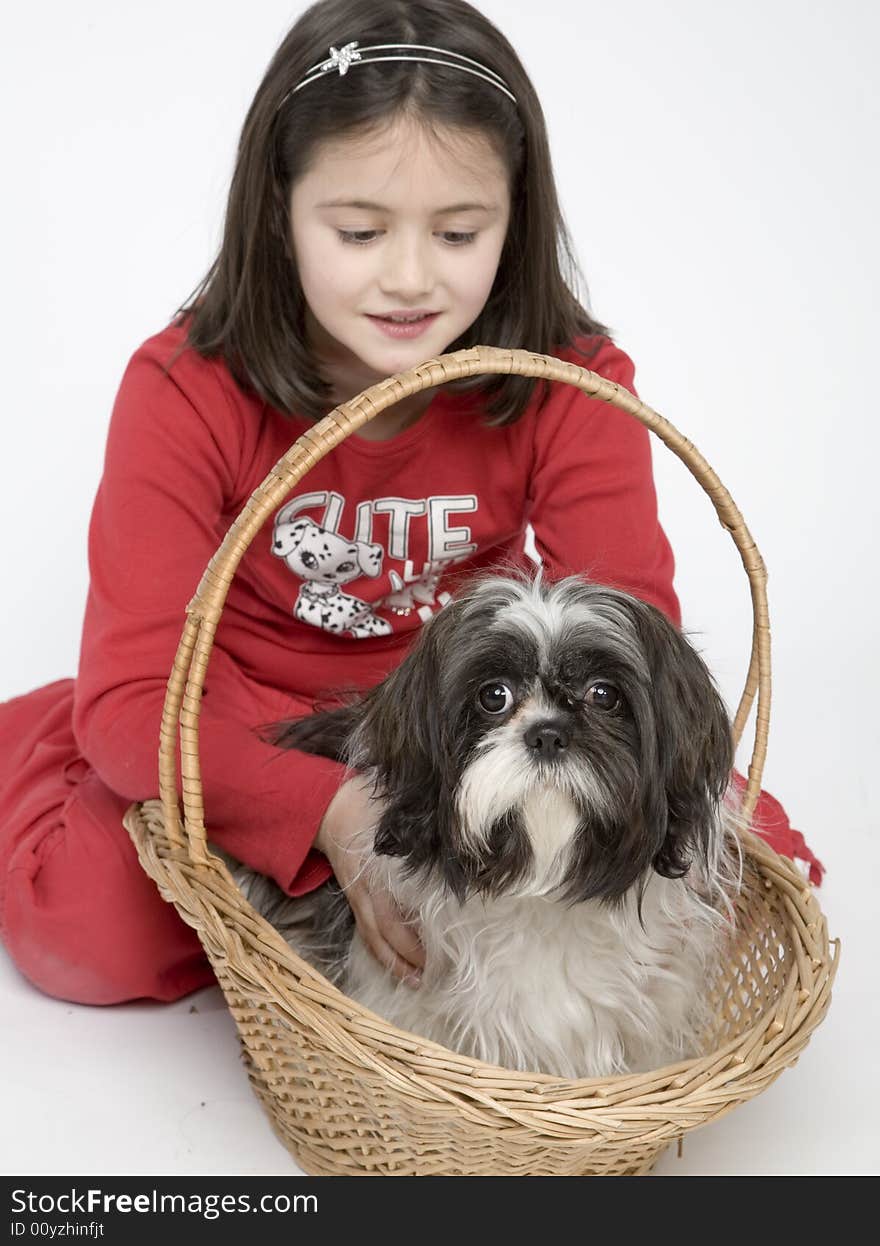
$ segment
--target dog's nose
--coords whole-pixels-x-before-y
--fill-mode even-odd
[[[527,747],[535,752],[540,758],[553,760],[566,750],[570,742],[570,737],[566,728],[557,722],[544,720],[535,723],[525,732],[524,737]]]

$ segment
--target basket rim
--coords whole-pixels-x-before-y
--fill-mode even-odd
[[[457,1071],[464,1080],[458,1092],[476,1091],[479,1078],[509,1084],[508,1093],[537,1097],[534,1106],[546,1108],[556,1102],[564,1104],[579,1098],[583,1109],[615,1109],[624,1098],[628,1108],[648,1107],[644,1095],[659,1106],[673,1099],[679,1107],[687,1104],[689,1092],[705,1091],[706,1074],[722,1077],[723,1086],[732,1089],[757,1074],[785,1043],[799,1038],[798,1052],[825,1014],[839,961],[840,939],[829,940],[825,920],[810,884],[790,861],[749,830],[741,831],[744,853],[766,888],[774,886],[791,900],[792,892],[802,907],[813,907],[817,932],[813,948],[814,991],[799,1002],[804,1016],[785,1038],[777,1015],[783,1007],[790,1007],[801,966],[795,953],[776,999],[758,1021],[710,1052],[644,1072],[587,1078],[562,1078],[546,1073],[514,1070],[462,1054],[396,1025],[350,998],[290,947],[277,929],[248,904],[222,860],[211,852],[203,863],[180,858],[180,850],[163,853],[157,848],[155,826],[166,830],[161,799],[132,803],[123,818],[144,867],[182,917],[195,916],[181,901],[186,890],[207,905],[209,901],[195,888],[210,875],[219,880],[254,929],[246,933],[262,945],[258,954],[269,958],[285,975],[283,982],[273,984],[273,1003],[294,1020],[300,1019],[286,997],[296,992],[301,998],[303,982],[313,981],[317,990],[305,992],[310,1005],[328,1013],[353,1038],[350,1026],[356,1019],[380,1036],[387,1036],[399,1050],[394,1056],[376,1052],[374,1062],[393,1058],[398,1079],[402,1061],[423,1057],[445,1065],[447,1076]],[[236,939],[250,970],[257,948],[247,946],[239,926],[212,904],[213,913]],[[782,916],[795,948],[803,935],[789,906],[784,904]],[[762,1055],[752,1062],[735,1060],[735,1053],[758,1045]],[[805,1030],[802,1025],[815,1004],[822,1011]],[[490,1103],[494,1111],[503,1110],[497,1098]],[[202,930],[197,920],[191,922],[201,939]],[[362,1049],[367,1039],[358,1034],[357,1043]],[[757,1042],[771,1029],[770,1041]],[[426,1077],[409,1069],[410,1078]],[[628,1093],[639,1086],[643,1094]],[[485,1103],[487,1091],[478,1096]],[[440,1090],[432,1081],[432,1093]]]

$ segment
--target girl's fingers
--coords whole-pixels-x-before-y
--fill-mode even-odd
[[[425,962],[425,951],[414,924],[408,921],[392,902],[386,913],[380,903],[376,916],[380,932],[388,944],[407,962],[416,970],[424,969]]]
[[[420,970],[415,966],[401,957],[386,941],[380,939],[375,953],[382,964],[397,978],[406,985],[415,988],[420,984],[421,976]]]
[[[418,984],[421,969],[424,964],[424,950],[417,938],[404,927],[402,928],[409,937],[404,940],[397,938],[398,948],[390,942],[388,936],[391,932],[380,925],[380,918],[375,909],[375,897],[349,895],[359,930],[369,949],[380,963],[402,981],[414,986]]]
[[[397,953],[393,947],[384,939],[374,926],[371,930],[365,931],[361,927],[361,932],[370,950],[379,962],[397,978],[406,984],[412,986],[417,986],[420,979],[420,970]]]

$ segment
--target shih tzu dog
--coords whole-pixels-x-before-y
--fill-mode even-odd
[[[732,932],[735,896],[741,879],[738,802],[730,782],[733,747],[728,715],[705,664],[679,630],[656,608],[621,591],[572,577],[547,585],[539,574],[483,577],[455,596],[422,630],[412,650],[387,678],[352,704],[274,726],[263,737],[281,746],[334,757],[369,778],[376,801],[376,822],[364,832],[364,866],[415,922],[427,955],[420,987],[407,987],[379,964],[360,937],[344,893],[333,880],[307,897],[291,899],[266,878],[232,862],[236,881],[251,904],[278,927],[294,949],[351,997],[396,1025],[475,1058],[514,1069],[578,1078],[640,1072],[696,1055],[707,1023],[712,972]]]

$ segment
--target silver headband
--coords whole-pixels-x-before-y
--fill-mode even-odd
[[[345,76],[352,64],[385,61],[409,61],[431,63],[458,69],[478,76],[500,90],[516,105],[516,100],[498,74],[472,59],[457,53],[424,45],[389,44],[383,45],[371,45],[360,50],[357,39],[340,48],[330,46],[330,58],[311,67],[304,78],[285,95],[278,107],[282,106],[287,99],[303,87],[337,69],[339,76]],[[466,65],[447,60],[438,60],[432,57],[391,55],[366,57],[361,54],[397,49],[436,52],[445,57],[453,57],[460,61],[468,61]]]

